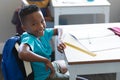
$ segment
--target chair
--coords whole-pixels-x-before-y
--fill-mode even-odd
[[[30,62],[24,61],[23,61],[26,73],[26,76],[29,76],[32,72],[32,70]],[[15,47],[18,52],[19,45],[20,44],[16,42]]]

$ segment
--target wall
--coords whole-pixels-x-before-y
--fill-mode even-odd
[[[111,4],[110,11],[111,9],[110,14],[110,22],[116,22],[120,21],[120,0],[109,0],[109,1]]]
[[[1,54],[3,44],[5,40],[9,38],[11,36],[15,35],[15,30],[16,32],[15,27],[11,22],[12,16],[14,11],[18,6],[19,4],[20,6],[20,0],[0,0],[0,52]]]

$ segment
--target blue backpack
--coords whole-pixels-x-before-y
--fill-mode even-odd
[[[6,41],[6,42],[3,49],[2,58],[2,64],[1,62],[2,67],[2,71],[4,78],[4,80],[33,80],[33,74],[32,72],[28,78],[26,75],[26,73],[24,65],[22,60],[20,58],[19,60],[17,49],[16,51],[15,44],[16,42],[19,43],[20,37],[21,36],[15,36],[13,37],[12,37]]]

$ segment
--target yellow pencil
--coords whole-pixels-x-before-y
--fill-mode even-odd
[[[93,53],[85,50],[74,45],[67,42],[64,42],[66,45],[78,50],[83,52],[89,55],[94,57],[95,56],[97,55]]]

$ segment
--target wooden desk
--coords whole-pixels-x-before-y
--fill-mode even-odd
[[[93,52],[97,55],[95,57],[91,56],[79,51],[72,48],[68,46],[67,47],[65,50],[65,57],[69,72],[70,72],[70,80],[75,80],[75,76],[78,74],[83,75],[95,74],[110,73],[117,73],[116,80],[120,80],[120,53],[119,55],[120,51],[120,45],[119,47],[120,42],[118,41],[118,47],[116,48],[111,48],[109,49],[98,51]],[[107,28],[112,27],[120,27],[120,23],[107,23],[103,24],[94,24],[78,25],[73,25],[59,26],[55,26],[58,27],[63,28],[63,32],[71,33],[79,37],[79,40],[84,38],[88,39],[89,38],[85,38],[89,35],[85,35],[89,33],[90,34],[89,36],[95,38],[95,37],[97,33],[98,36],[97,37],[113,36],[117,38],[114,40],[120,40],[120,37],[116,36],[113,32],[107,29]],[[68,42],[71,41],[71,44],[74,44],[75,42],[70,40],[68,36],[67,38]],[[108,44],[112,45],[110,46],[112,47],[113,44],[115,47],[116,42],[112,42]],[[103,46],[107,46],[104,44],[103,42]],[[95,35],[94,35],[91,34],[96,33]],[[79,43],[78,47],[80,45]],[[65,41],[64,38],[63,40]],[[98,43],[100,43],[99,41]],[[89,43],[89,40],[88,41]],[[97,49],[97,46],[96,47]]]
[[[51,0],[51,6],[50,4],[51,8],[51,12],[54,17],[55,25],[59,25],[59,19],[60,15],[70,15],[85,14],[104,14],[105,16],[105,21],[106,23],[109,22],[109,12],[110,8],[109,10],[110,4],[107,0],[96,0],[92,2],[87,2],[87,0],[73,0],[75,1],[71,0]],[[96,18],[94,18],[94,23],[96,20]]]

